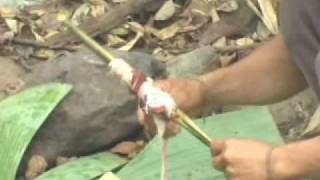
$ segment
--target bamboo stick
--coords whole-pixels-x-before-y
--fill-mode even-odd
[[[64,24],[77,35],[78,35],[81,40],[90,48],[96,52],[99,55],[106,61],[109,62],[115,59],[116,59],[116,57],[100,45],[83,31],[78,27],[74,25],[66,18],[64,19],[63,20]],[[192,121],[190,117],[188,117],[185,113],[178,109],[174,112],[174,116],[178,117],[178,118],[177,122],[190,133],[195,137],[201,141],[203,143],[208,146],[210,146],[211,140],[209,136],[203,131]]]

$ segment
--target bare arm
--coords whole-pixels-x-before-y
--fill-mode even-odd
[[[272,167],[275,177],[283,177],[283,179],[295,179],[303,177],[320,177],[320,153],[319,155],[320,149],[320,136],[312,139],[290,144],[274,149],[273,156],[272,154],[273,167]]]
[[[273,40],[269,42],[238,63],[231,66],[202,76],[201,79],[208,85],[209,89],[210,99],[214,102],[218,104],[270,104],[287,98],[295,94],[303,89],[307,86],[304,78],[302,74],[289,58],[288,50],[281,35],[279,35]]]

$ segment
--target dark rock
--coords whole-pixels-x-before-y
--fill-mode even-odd
[[[218,68],[219,64],[219,54],[215,51],[213,47],[209,46],[205,46],[207,47],[202,47],[194,50],[188,53],[180,55],[176,59],[172,61],[167,63],[167,76],[170,78],[188,78],[199,75],[204,74],[210,71],[212,71]]]
[[[135,96],[131,94],[125,84],[121,82],[109,72],[108,65],[88,49],[83,49],[73,54],[68,54],[51,61],[35,66],[31,73],[27,75],[25,79],[29,86],[54,82],[61,82],[68,83],[73,85],[73,91],[53,113],[45,123],[36,135],[25,156],[21,168],[23,170],[29,158],[33,155],[41,155],[47,160],[50,166],[52,166],[57,156],[61,156],[70,157],[87,154],[101,150],[125,138],[138,132],[140,128],[136,115],[136,110],[137,102]],[[128,62],[149,75],[155,77],[162,73],[163,67],[154,59],[150,56],[140,53],[131,53],[117,52],[117,54],[128,60]]]
[[[0,101],[5,98],[9,95],[11,94],[12,90],[13,87],[17,88],[16,90],[18,91],[24,84],[25,83],[21,81],[21,77],[23,77],[25,72],[24,71],[19,65],[14,62],[14,60],[6,58],[7,57],[0,57]]]

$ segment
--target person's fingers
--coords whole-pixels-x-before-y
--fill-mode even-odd
[[[213,160],[213,165],[216,169],[221,171],[225,170],[226,166],[227,165],[225,160],[223,156],[221,155],[214,157]]]
[[[157,131],[157,128],[154,122],[152,117],[148,115],[139,107],[137,111],[138,119],[140,123],[144,126],[149,133],[151,133],[151,135],[155,135]]]
[[[159,80],[154,82],[154,86],[158,87],[158,88],[162,89],[162,90],[167,92],[170,91],[171,87],[172,87],[171,82],[170,80]]]
[[[180,125],[173,121],[168,121],[170,122],[167,122],[166,126],[166,130],[164,136],[166,138],[172,137],[178,134],[181,130]]]
[[[137,114],[139,122],[139,123],[143,125],[144,124],[145,114],[141,108],[139,106],[137,110]]]
[[[212,142],[211,145],[211,150],[212,156],[216,156],[219,155],[224,151],[225,147],[225,141],[222,141],[216,140]]]

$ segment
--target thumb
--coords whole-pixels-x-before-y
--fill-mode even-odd
[[[224,151],[225,147],[225,141],[217,140],[213,141],[212,140],[211,147],[211,152],[212,156],[216,156],[220,154]]]

